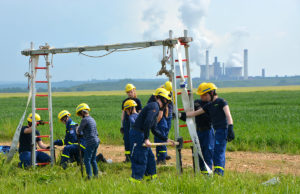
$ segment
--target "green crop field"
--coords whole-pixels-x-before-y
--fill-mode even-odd
[[[240,89],[241,93],[237,88],[221,89],[219,96],[226,99],[230,106],[234,121],[234,127],[236,134],[236,140],[229,144],[227,150],[237,150],[269,152],[300,154],[300,148],[300,88],[296,86],[289,87],[271,87],[245,88]],[[84,92],[79,95],[76,93],[54,93],[53,102],[54,130],[55,138],[60,138],[64,136],[65,127],[58,121],[57,116],[58,112],[64,109],[69,110],[72,114],[72,119],[79,123],[80,119],[74,114],[76,106],[80,103],[85,102],[91,107],[91,114],[95,119],[97,123],[100,137],[103,143],[108,144],[122,144],[122,137],[119,131],[120,126],[121,102],[126,96],[120,92]],[[24,110],[26,103],[27,97],[10,97],[3,94],[0,100],[0,140],[9,142],[12,138],[17,125]],[[147,101],[152,91],[141,91],[139,96],[144,106]],[[47,107],[47,98],[37,98],[37,107]],[[185,139],[189,139],[188,129],[182,128],[180,133]],[[48,134],[47,125],[38,127],[42,134]],[[48,120],[48,116],[46,111],[38,111],[44,120]],[[174,132],[172,128],[170,137],[174,137]]]
[[[184,169],[183,175],[178,177],[174,166],[158,167],[158,180],[136,184],[128,182],[130,174],[130,165],[121,163],[107,164],[100,164],[100,168],[103,173],[98,179],[87,181],[81,178],[79,167],[75,166],[64,170],[57,165],[52,168],[49,166],[42,168],[24,170],[16,167],[18,162],[17,155],[11,164],[4,164],[5,157],[0,153],[0,181],[1,193],[112,193],[198,193],[202,192],[211,193],[300,193],[300,176],[278,174],[280,182],[274,185],[266,186],[261,184],[275,176],[271,174],[258,174],[227,171],[224,177],[213,176],[215,177],[194,176],[190,167]],[[229,104],[234,121],[234,128],[237,138],[227,146],[227,151],[246,151],[269,152],[293,154],[300,154],[300,87],[296,86],[278,87],[236,88],[220,89],[219,96],[226,99]],[[54,93],[53,99],[54,131],[55,138],[63,138],[66,128],[57,119],[58,112],[64,109],[71,111],[73,120],[79,123],[80,119],[75,114],[75,108],[79,103],[86,102],[91,108],[91,114],[96,120],[101,141],[105,144],[112,144],[121,145],[123,141],[119,130],[120,126],[121,102],[126,96],[121,91],[115,92],[107,92]],[[27,99],[26,94],[0,94],[0,141],[5,142],[10,142],[13,136],[18,123],[24,111]],[[151,91],[137,91],[144,106],[150,95]],[[42,98],[37,98],[37,107],[47,107],[47,99]],[[180,133],[185,139],[189,139],[188,130],[182,127]],[[47,125],[39,127],[41,134],[48,134]],[[47,111],[38,111],[44,120],[48,120]],[[169,137],[174,138],[173,128]]]

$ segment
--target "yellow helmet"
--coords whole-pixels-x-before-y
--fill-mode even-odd
[[[68,112],[70,111],[64,110],[63,110],[58,114],[58,118],[60,121],[63,117],[67,116],[71,116],[72,115]]]
[[[136,89],[136,87],[132,84],[127,84],[125,87],[125,91],[126,93],[132,90],[132,89]]]
[[[76,109],[76,113],[78,116],[78,112],[83,111],[81,110],[86,110],[90,111],[90,107],[85,103],[82,103],[78,105]]]
[[[171,95],[169,91],[168,91],[164,88],[157,88],[154,94],[156,96],[160,96],[166,98],[168,100],[172,100],[171,97]]]
[[[125,101],[123,110],[126,110],[128,108],[137,106],[137,104],[134,100],[128,99],[130,100]]]
[[[40,121],[41,119],[40,115],[36,113],[35,114],[35,119],[36,121]],[[32,122],[32,113],[30,113],[27,118],[28,123],[29,122]]]
[[[208,92],[214,90],[215,90],[218,88],[214,85],[216,84],[210,83],[202,82],[204,83],[202,83],[198,86],[197,93],[199,95],[203,95]]]
[[[164,85],[161,87],[164,88],[168,91],[171,92],[172,90],[172,82],[170,81],[166,81]]]

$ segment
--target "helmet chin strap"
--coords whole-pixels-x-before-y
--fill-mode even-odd
[[[211,98],[210,101],[212,102],[215,95],[215,90],[211,91],[210,90],[209,94]]]

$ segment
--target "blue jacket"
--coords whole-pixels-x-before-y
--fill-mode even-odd
[[[164,141],[167,141],[167,139],[163,134],[162,136],[161,132],[156,129],[157,127],[157,119],[159,112],[159,104],[156,102],[150,102],[145,106],[139,114],[136,120],[134,126],[133,124],[133,129],[140,131],[141,131],[144,133],[144,137],[145,139],[149,139],[149,135],[150,131],[150,129],[152,133],[159,138]]]
[[[76,129],[78,125],[77,123],[73,122],[71,118],[70,117],[66,124],[66,133],[65,138],[60,140],[60,139],[54,141],[54,145],[63,146],[63,145],[67,145],[78,144],[78,141],[76,133]],[[82,137],[80,140],[80,144],[81,144],[85,145],[85,141]]]

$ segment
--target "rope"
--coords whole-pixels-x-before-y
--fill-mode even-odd
[[[107,56],[113,53],[114,52],[125,52],[130,51],[144,49],[149,47],[140,47],[140,48],[124,49],[115,49],[105,54],[97,56],[89,55],[82,52],[79,52],[79,54],[89,57],[94,58],[99,58]]]

